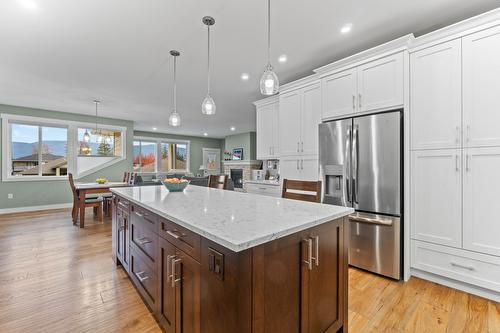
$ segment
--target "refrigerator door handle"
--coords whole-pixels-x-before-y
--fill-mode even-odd
[[[359,125],[354,125],[353,137],[352,148],[353,152],[352,153],[352,161],[353,166],[352,170],[353,174],[351,178],[352,180],[352,199],[353,203],[358,204],[358,200],[357,195],[358,197],[359,184],[358,180],[359,176],[358,153],[359,155]]]
[[[346,191],[346,200],[347,202],[352,204],[351,195],[351,163],[350,159],[351,143],[351,137],[352,127],[350,124],[347,129],[346,139],[345,160],[345,169],[344,171],[345,175],[344,180]]]

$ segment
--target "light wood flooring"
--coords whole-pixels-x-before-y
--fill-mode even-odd
[[[114,267],[111,258],[111,225],[109,220],[103,224],[93,221],[90,209],[84,230],[72,225],[69,210],[55,210],[42,212],[0,215],[0,333],[35,332],[94,332],[161,332],[156,323],[122,269]],[[349,279],[349,329],[351,333],[364,332],[500,332],[500,304],[413,277],[408,283],[399,283],[351,268]]]

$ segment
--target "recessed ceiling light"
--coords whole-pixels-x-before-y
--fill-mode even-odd
[[[344,34],[350,32],[352,28],[352,23],[348,23],[343,26],[342,27],[340,31]]]
[[[285,54],[281,55],[280,55],[278,59],[279,62],[283,63],[287,61],[287,55],[283,55]]]
[[[204,132],[206,133],[203,133],[204,136],[208,136],[208,133]]]
[[[155,131],[158,129],[155,127],[153,127],[152,130]]]
[[[19,3],[25,8],[31,10],[36,10],[38,8],[38,4],[33,0],[18,0]]]
[[[247,81],[249,78],[249,74],[247,73],[242,73],[241,75],[241,79],[245,81]]]
[[[230,129],[231,131],[235,131],[235,127],[233,125]]]

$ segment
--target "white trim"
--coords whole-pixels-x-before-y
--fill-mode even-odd
[[[62,204],[54,204],[48,205],[30,206],[22,207],[8,208],[0,209],[0,215],[4,214],[8,214],[26,212],[39,211],[55,209],[71,208],[72,207],[72,203],[66,203]]]
[[[470,284],[455,280],[431,273],[426,272],[415,268],[411,268],[411,275],[416,277],[459,290],[472,294],[495,301],[500,303],[500,293],[487,289],[475,286]]]
[[[272,96],[253,102],[253,103],[257,108],[262,107],[267,105],[271,105],[275,103],[279,102],[279,94],[277,94]]]
[[[285,93],[299,89],[311,86],[315,84],[320,84],[321,81],[320,81],[319,77],[316,73],[305,77],[283,85],[280,88],[280,94]]]
[[[157,174],[178,173],[190,173],[190,165],[191,141],[189,140],[175,139],[171,139],[167,137],[158,137],[138,136],[134,136],[133,139],[132,146],[134,141],[139,141],[152,142],[156,144],[156,159],[155,172],[137,172],[140,173],[145,174],[149,173],[154,174],[159,173]],[[187,148],[187,152],[186,169],[174,169],[167,171],[159,171],[158,169],[160,161],[159,157],[160,149],[160,143],[186,144]]]

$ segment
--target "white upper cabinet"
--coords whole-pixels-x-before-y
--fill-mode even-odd
[[[322,80],[322,119],[330,119],[359,112],[382,110],[387,110],[393,108],[402,107],[404,103],[404,74],[403,51],[395,54],[363,64],[354,68],[339,72],[326,76]]]
[[[257,131],[256,135],[257,153],[257,159],[277,159],[279,156],[279,141],[278,137],[279,125],[279,108],[278,101],[277,98],[275,103],[268,103],[257,107],[256,112],[256,125]]]
[[[461,210],[462,206],[461,149],[449,149],[447,150],[425,150],[412,152],[411,197],[411,219],[412,223],[411,232],[411,238],[460,248],[462,244],[462,217]]]
[[[463,222],[464,228],[464,248],[470,250],[500,256],[500,220],[497,206],[500,198],[500,178],[499,174],[500,166],[500,148],[496,147],[488,147],[486,148],[475,148],[465,149],[464,192]]]
[[[460,140],[461,132],[461,88],[461,42],[459,38],[446,43],[436,45],[411,54],[410,61],[410,76],[411,80],[410,87],[411,144],[411,149],[428,149],[457,148],[461,146]]]
[[[308,86],[280,94],[279,121],[279,140],[280,152],[282,156],[305,155],[318,155],[318,126],[321,121],[321,94],[319,82]]]
[[[463,104],[464,146],[470,147],[489,146],[500,146],[500,27],[497,27],[481,31],[463,38]]]
[[[280,179],[287,179],[309,181],[317,181],[319,178],[319,174],[318,170],[319,166],[318,157],[316,156],[291,156],[287,157],[282,157],[280,160]]]
[[[352,113],[356,111],[357,107],[356,101],[357,87],[357,75],[356,68],[348,70],[325,77],[322,81],[322,119],[332,118]]]
[[[358,67],[357,72],[358,78],[357,82],[358,92],[358,111],[368,111],[380,109],[386,109],[398,106],[403,106],[404,100],[404,88],[403,53],[402,52],[389,56],[364,64]]]

